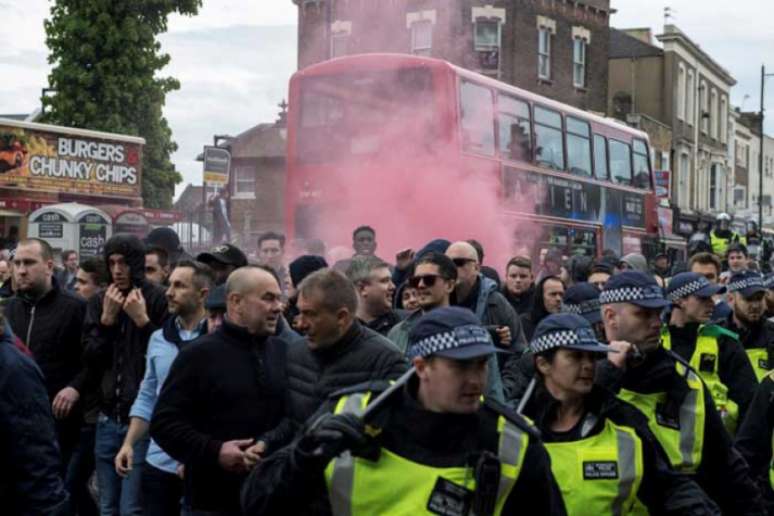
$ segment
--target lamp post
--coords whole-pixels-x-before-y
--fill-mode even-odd
[[[760,137],[759,169],[758,221],[758,227],[762,235],[763,227],[763,199],[764,183],[763,174],[765,137],[764,136],[764,116],[765,82],[766,78],[774,76],[774,73],[766,74],[765,65],[762,65],[761,72],[761,86],[759,127]]]

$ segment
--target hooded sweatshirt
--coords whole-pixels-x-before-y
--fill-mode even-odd
[[[534,296],[532,306],[530,311],[520,316],[522,328],[528,343],[531,339],[537,326],[541,320],[550,314],[546,309],[544,303],[544,285],[547,280],[552,279],[557,279],[557,276],[546,276],[538,282],[534,289]]]
[[[128,423],[129,410],[136,397],[145,369],[145,356],[150,335],[162,326],[168,315],[164,288],[146,282],[144,274],[145,246],[136,236],[119,233],[106,242],[104,253],[105,259],[114,254],[121,254],[129,267],[132,288],[139,288],[145,300],[149,322],[140,329],[124,311],[120,311],[113,326],[102,326],[101,319],[105,291],[101,292],[89,299],[83,332],[86,347],[84,357],[94,376],[99,378],[102,396],[100,411],[121,423]]]

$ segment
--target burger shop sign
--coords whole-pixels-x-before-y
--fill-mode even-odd
[[[41,191],[64,192],[105,196],[137,198],[141,196],[142,147],[145,143],[142,138],[55,126],[0,119],[0,186]]]

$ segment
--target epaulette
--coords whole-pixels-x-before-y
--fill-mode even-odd
[[[381,380],[373,380],[364,382],[340,389],[332,393],[327,397],[330,399],[337,399],[350,394],[370,392],[376,394],[380,393],[390,387],[391,383],[388,381],[379,379]]]
[[[517,412],[512,408],[499,401],[489,398],[484,399],[484,406],[496,413],[515,425],[535,439],[541,439],[541,434],[538,428],[528,419]]]
[[[731,340],[739,341],[739,335],[736,333],[721,326],[716,324],[711,323],[702,327],[701,334],[713,337],[720,337],[724,336],[733,339]]]

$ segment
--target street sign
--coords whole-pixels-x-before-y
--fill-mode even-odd
[[[231,154],[227,149],[211,146],[204,146],[204,181],[205,185],[223,187],[228,184],[230,167]]]

